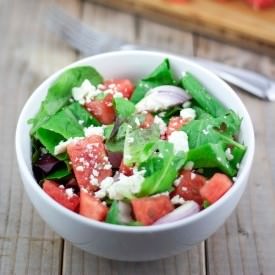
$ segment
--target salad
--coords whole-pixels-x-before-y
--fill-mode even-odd
[[[152,73],[135,83],[127,79],[104,79],[95,68],[88,66],[73,67],[62,73],[49,88],[47,96],[42,103],[38,112],[29,122],[32,126],[30,133],[32,145],[32,165],[34,175],[38,183],[51,198],[68,209],[88,218],[112,224],[135,226],[160,224],[179,220],[203,210],[216,202],[232,187],[242,159],[246,150],[246,146],[237,141],[242,119],[232,110],[228,109],[209,93],[196,77],[188,72],[183,72],[180,78],[175,78],[168,59],[165,59]]]

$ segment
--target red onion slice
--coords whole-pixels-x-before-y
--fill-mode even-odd
[[[141,101],[137,103],[136,108],[138,112],[147,111],[154,112],[167,109],[174,106],[181,104],[185,102],[191,98],[190,95],[187,94],[185,90],[179,87],[170,85],[162,85],[164,86],[159,86],[148,91],[146,95]]]
[[[170,223],[171,222],[177,221],[190,216],[199,212],[200,210],[200,208],[198,204],[194,201],[186,201],[184,204],[177,208],[175,210],[164,216],[155,222],[154,225]]]

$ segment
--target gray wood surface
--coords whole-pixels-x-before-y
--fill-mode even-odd
[[[237,209],[222,228],[204,243],[181,255],[163,260],[145,263],[129,263],[106,260],[81,251],[62,239],[48,228],[32,207],[22,188],[16,164],[13,140],[17,118],[25,101],[38,84],[59,68],[79,58],[75,51],[46,30],[42,23],[45,10],[53,3],[58,3],[70,12],[92,26],[133,42],[140,42],[177,53],[203,56],[237,66],[251,68],[275,78],[275,60],[267,56],[262,56],[169,27],[101,6],[78,0],[0,0],[0,32],[1,36],[0,67],[1,98],[0,105],[0,148],[1,152],[0,167],[0,274],[121,274],[157,274],[174,275],[189,274],[249,274],[275,275],[275,189],[273,181],[275,177],[275,147],[274,138],[275,104],[261,101],[242,92],[238,91],[250,113],[254,124],[256,136],[256,152],[254,164],[248,187]]]

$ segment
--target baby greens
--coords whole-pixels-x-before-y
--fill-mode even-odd
[[[174,79],[172,71],[170,67],[169,59],[165,59],[150,75],[142,79],[137,85],[135,89],[131,98],[131,101],[136,104],[137,103],[144,97],[149,90],[155,87],[163,85],[174,85],[177,83]]]
[[[88,66],[82,66],[69,69],[62,73],[51,86],[45,99],[42,103],[38,112],[35,117],[30,120],[30,122],[32,125],[31,134],[34,134],[51,116],[55,114],[63,107],[68,104],[72,94],[71,92],[73,87],[78,87],[82,84],[84,80],[88,79],[93,85],[97,85],[103,82],[102,76],[92,67]]]

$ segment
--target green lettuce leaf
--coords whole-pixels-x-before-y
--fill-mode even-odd
[[[187,91],[198,104],[198,105],[208,113],[215,117],[221,116],[227,113],[227,109],[215,98],[214,98],[198,79],[197,79],[190,73],[186,73],[181,80],[181,84],[183,88]]]
[[[60,111],[54,115],[46,122],[41,127],[37,129],[35,136],[45,147],[53,155],[55,146],[61,141],[71,138],[84,136],[84,127],[88,127],[91,125],[100,125],[79,103],[74,103],[65,107]]]
[[[118,116],[122,119],[128,119],[135,111],[135,105],[130,101],[124,98],[114,98],[115,108],[117,116]]]
[[[150,75],[142,79],[137,85],[131,97],[131,101],[134,103],[138,103],[145,95],[149,90],[155,87],[162,85],[176,85],[176,81],[174,79],[172,72],[170,68],[170,64],[168,59],[165,59]]]
[[[149,159],[145,162],[141,164],[139,169],[143,169],[146,171],[145,175],[145,179],[142,185],[141,190],[138,195],[139,197],[148,196],[167,191],[171,191],[173,183],[177,177],[179,170],[185,162],[186,158],[184,154],[174,156],[174,145],[166,141],[159,140],[154,147],[154,152]]]
[[[134,129],[128,127],[127,129],[125,141],[124,146],[124,161],[126,165],[130,166],[135,163],[138,164],[147,160],[154,150],[155,143],[158,139],[159,141],[160,133],[159,127],[154,123],[150,128],[142,129],[138,128]]]
[[[103,82],[103,78],[93,67],[87,66],[83,66],[81,67],[77,67],[66,70],[65,72],[61,74],[48,90],[48,93],[39,110],[35,117],[30,120],[30,122],[32,125],[31,133],[32,135],[50,118],[55,114],[63,107],[68,104],[71,96],[71,92],[73,87],[80,87],[84,80],[88,80],[95,86]]]
[[[222,140],[226,143],[232,144],[233,143],[236,145],[237,142],[234,141],[231,136],[236,134],[239,132],[241,120],[233,111],[229,111],[229,112],[222,116],[217,118],[214,118],[204,115],[205,119],[194,120],[190,122],[186,125],[181,128],[188,136],[189,148],[195,148],[201,145],[209,143],[217,143]]]
[[[231,177],[235,176],[237,172],[235,168],[231,166],[229,162],[226,158],[225,152],[226,146],[221,142],[214,144],[212,143],[204,144],[188,151],[187,156],[187,161],[192,161],[194,164],[193,168],[218,168],[223,172]]]

